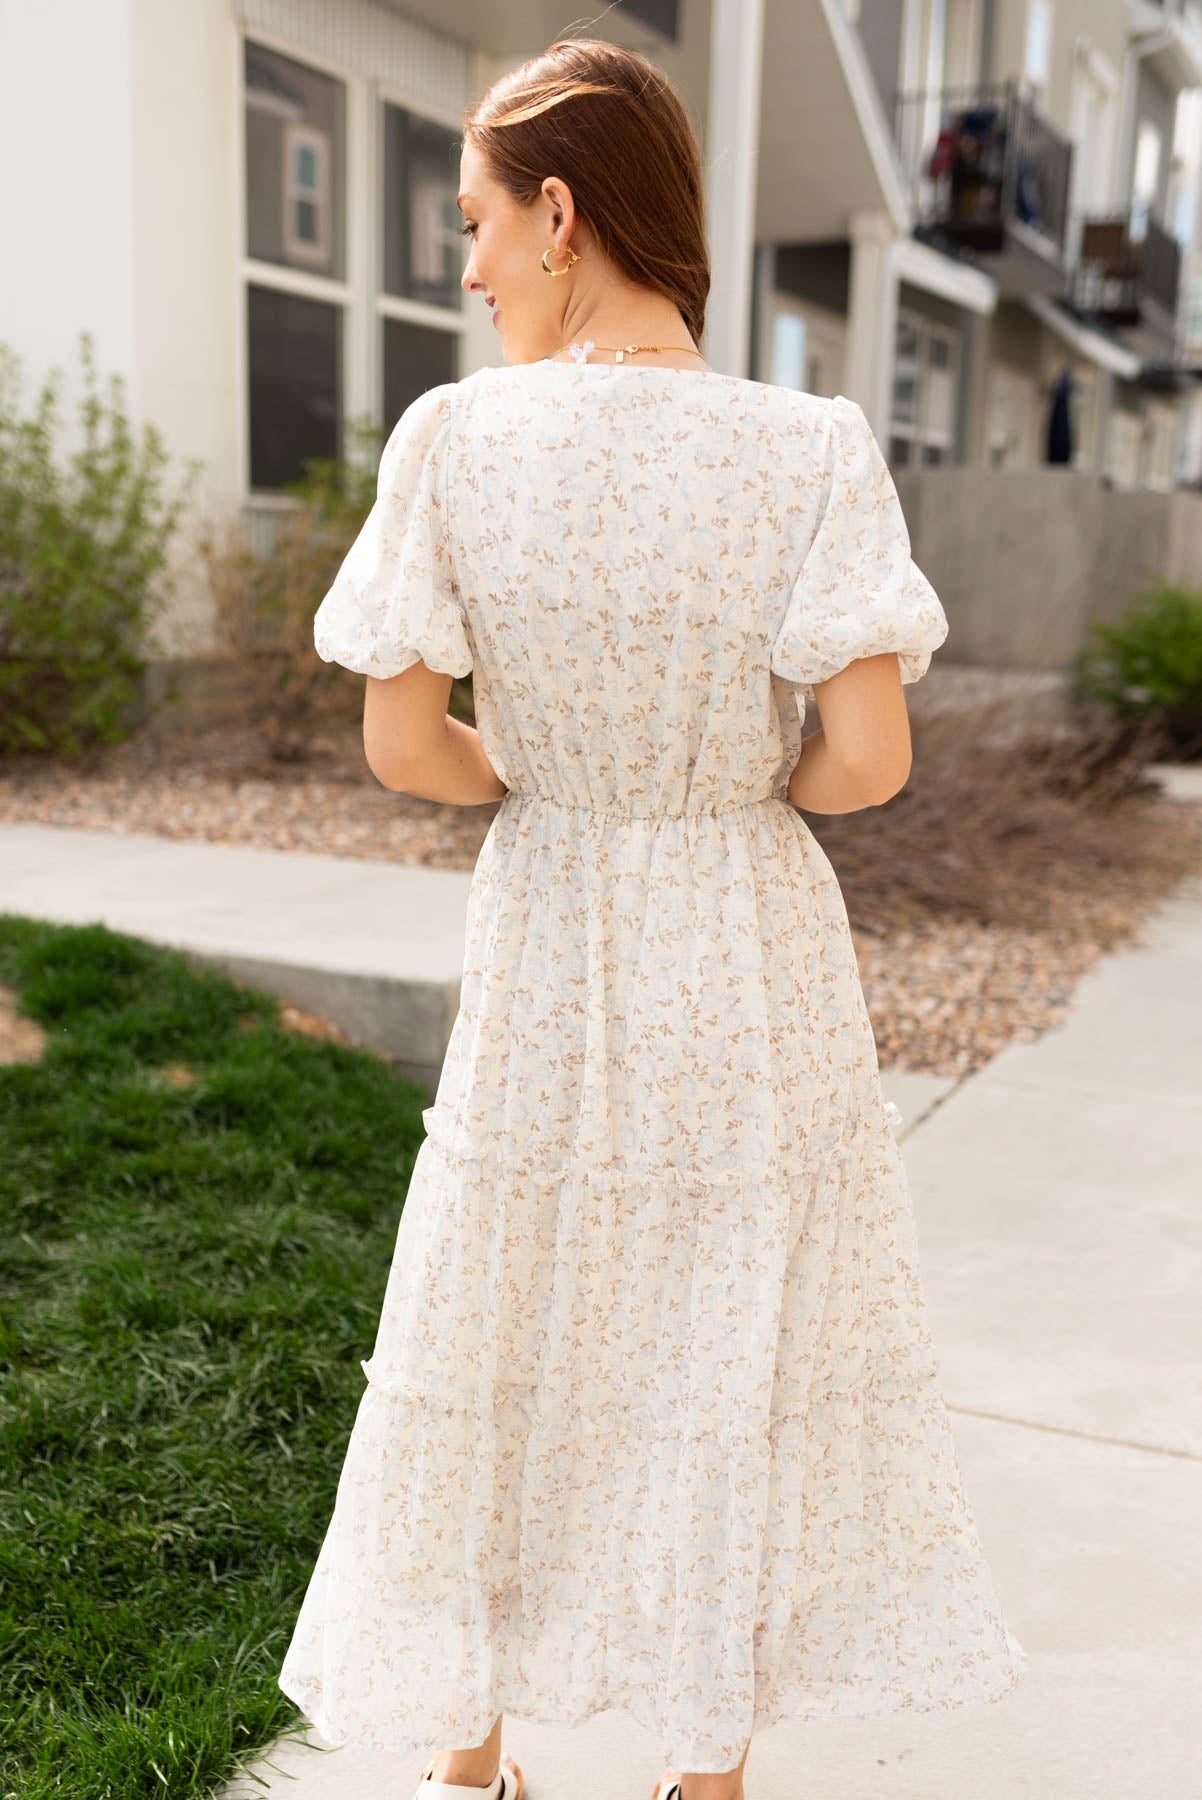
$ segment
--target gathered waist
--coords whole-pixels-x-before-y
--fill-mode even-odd
[[[739,812],[755,807],[778,804],[792,805],[784,796],[771,793],[743,800],[708,803],[693,803],[678,809],[655,807],[642,811],[620,802],[605,804],[564,800],[535,789],[510,788],[503,798],[503,804],[535,805],[573,813],[621,818],[654,820]]]

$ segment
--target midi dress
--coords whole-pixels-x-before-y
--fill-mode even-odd
[[[832,865],[786,793],[812,688],[860,657],[895,651],[904,684],[922,677],[949,628],[940,600],[917,565],[888,465],[859,405],[722,373],[580,360],[491,367],[423,392],[398,419],[380,459],[377,500],[314,619],[320,656],[382,679],[415,663],[472,681],[481,746],[506,787],[470,880],[460,1002],[403,1205],[381,1314],[326,1533],[278,1679],[328,1743],[426,1753],[482,1743],[498,1713],[567,1726],[616,1708],[655,1734],[668,1768],[717,1772],[737,1766],[748,1738],[782,1719],[864,1718],[995,1701],[1018,1683],[1026,1656],[1004,1619],[959,1469],[924,1299],[911,1194],[878,1064],[843,897]]]

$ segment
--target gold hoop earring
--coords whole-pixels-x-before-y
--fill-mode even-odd
[[[569,260],[565,267],[559,270],[553,270],[548,266],[547,258],[554,246],[545,250],[542,256],[541,265],[546,273],[553,277],[567,274],[572,266],[581,259],[568,245],[566,248],[566,254]]]

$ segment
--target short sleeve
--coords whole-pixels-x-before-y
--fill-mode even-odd
[[[857,659],[891,651],[897,653],[902,683],[914,682],[927,672],[932,654],[947,638],[948,621],[931,583],[912,560],[909,533],[888,464],[860,406],[841,394],[830,402],[832,424],[827,497],[818,528],[791,589],[770,660],[773,671],[804,687],[826,680]]]
[[[313,642],[322,659],[380,679],[399,674],[421,659],[432,670],[462,677],[473,669],[465,618],[454,580],[448,541],[446,486],[453,382],[429,388],[409,405],[397,422],[381,454],[374,505],[316,613]]]

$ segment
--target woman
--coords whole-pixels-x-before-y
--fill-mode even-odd
[[[700,149],[679,100],[654,66],[607,43],[569,40],[503,78],[467,116],[459,200],[472,246],[462,285],[492,307],[506,363],[427,390],[398,420],[380,462],[378,500],[315,619],[319,653],[366,674],[365,754],[384,786],[459,805],[501,800],[472,879],[460,1007],[404,1206],[382,1317],[328,1532],[279,1680],[331,1743],[430,1751],[419,1800],[521,1800],[521,1772],[500,1753],[501,1715],[568,1724],[617,1707],[657,1733],[671,1769],[661,1800],[740,1800],[750,1737],[775,1721],[949,1708],[998,1698],[1018,1682],[1025,1656],[1003,1620],[960,1479],[920,1284],[912,1209],[837,879],[798,810],[835,813],[883,803],[906,782],[911,754],[903,684],[920,678],[948,629],[938,598],[915,564],[889,469],[859,407],[712,371],[698,349],[708,288]],[[473,670],[478,732],[445,715],[451,679]],[[822,718],[800,754],[805,695]]]

